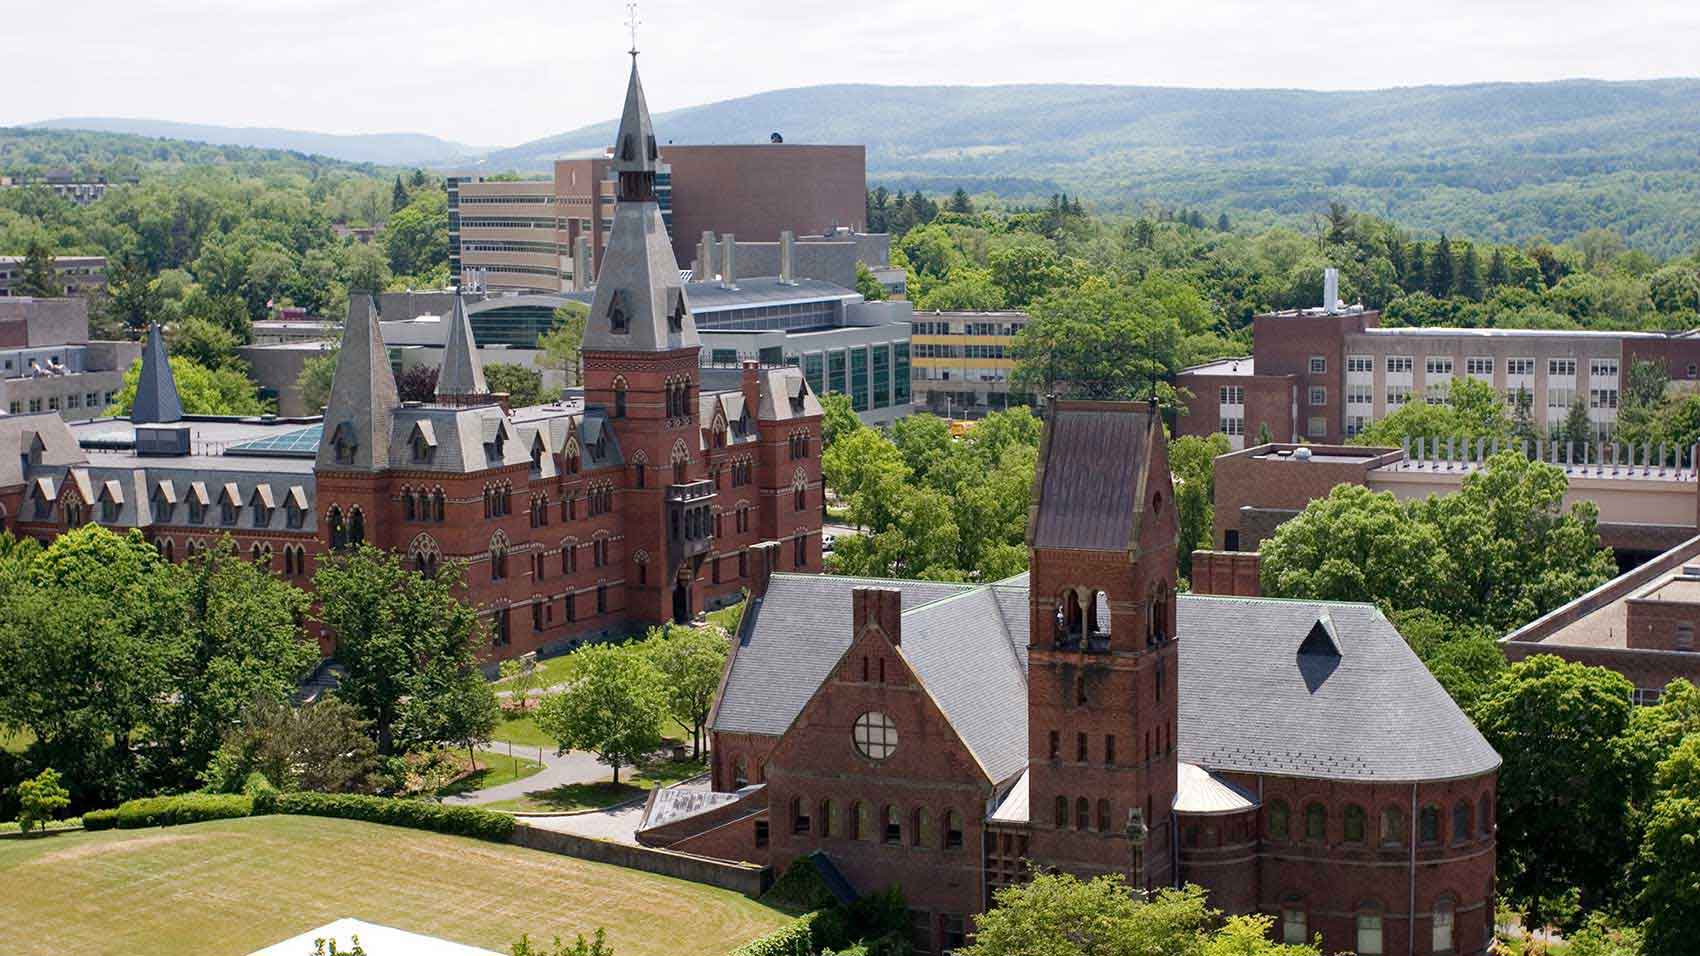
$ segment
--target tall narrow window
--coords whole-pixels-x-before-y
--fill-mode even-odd
[[[1356,951],[1359,956],[1382,956],[1384,951],[1382,917],[1379,912],[1364,912],[1358,914],[1356,920]]]

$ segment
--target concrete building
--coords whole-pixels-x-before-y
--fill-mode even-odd
[[[1010,377],[1014,369],[1013,348],[1015,336],[1029,320],[1028,314],[1017,311],[983,312],[933,312],[918,313],[913,322],[914,380],[915,402],[934,414],[956,418],[974,418],[1018,404],[1029,404],[1027,397],[1011,394]]]
[[[1681,333],[1379,327],[1379,312],[1335,304],[1319,308],[1255,316],[1253,355],[1209,363],[1182,371],[1177,382],[1194,394],[1178,424],[1180,435],[1227,434],[1236,449],[1255,443],[1266,428],[1269,441],[1340,443],[1409,402],[1445,403],[1453,381],[1467,377],[1486,383],[1510,400],[1526,395],[1537,428],[1562,423],[1574,402],[1582,401],[1601,441],[1611,436],[1627,374],[1638,360],[1663,362],[1677,390],[1700,390],[1700,333]]]
[[[773,243],[787,230],[799,236],[827,236],[842,230],[859,231],[866,222],[866,159],[864,146],[766,143],[742,145],[663,145],[661,159],[671,167],[673,244],[677,260],[687,261],[699,236],[709,231],[735,235],[747,241]]]
[[[1225,552],[1254,552],[1282,524],[1340,484],[1356,484],[1409,501],[1457,491],[1494,451],[1490,443],[1457,441],[1434,448],[1420,443],[1404,448],[1277,444],[1257,446],[1218,457],[1213,468],[1215,498],[1213,547]],[[1568,483],[1564,507],[1585,501],[1596,505],[1601,543],[1613,549],[1623,567],[1634,567],[1695,536],[1700,505],[1700,477],[1695,470],[1695,449],[1633,449],[1606,445],[1590,464],[1566,464],[1563,450],[1543,441],[1526,452],[1561,467]]]
[[[62,285],[61,292],[67,296],[80,296],[104,289],[107,264],[105,257],[97,256],[55,256],[54,269],[57,279]],[[13,286],[22,280],[24,256],[0,256],[0,297],[14,296]]]
[[[89,341],[88,301],[80,297],[53,299],[9,297],[0,301],[0,409],[10,414],[54,413],[71,422],[97,417],[113,402],[122,385],[123,376],[141,352],[138,342]]]
[[[170,559],[185,558],[229,536],[239,553],[307,588],[322,557],[365,542],[394,551],[424,574],[450,559],[466,563],[467,599],[478,607],[491,635],[490,660],[558,648],[696,614],[740,597],[760,546],[768,561],[805,574],[821,569],[820,405],[798,369],[747,363],[724,379],[706,383],[699,363],[700,339],[654,203],[654,144],[634,62],[619,134],[618,201],[601,283],[586,326],[583,394],[549,404],[511,410],[488,391],[466,309],[452,299],[436,394],[431,402],[401,402],[375,305],[350,308],[324,418],[224,418],[183,415],[159,331],[149,332],[133,416],[71,425],[50,414],[0,416],[0,522],[15,533],[45,539],[90,522],[117,529],[137,528]],[[324,653],[335,654],[334,636],[318,634]]]
[[[558,203],[554,183],[548,180],[512,181],[485,181],[478,177],[451,177],[447,180],[450,234],[450,277],[464,286],[479,284],[491,291],[543,292],[551,293],[574,287],[573,238],[577,233],[578,219],[557,215]]]
[[[1681,678],[1700,684],[1700,644],[1696,644],[1695,631],[1700,625],[1700,537],[1696,537],[1505,636],[1500,645],[1509,661],[1515,662],[1537,654],[1553,654],[1574,662],[1610,668],[1631,679],[1636,704],[1655,704],[1670,681]]]
[[[1049,407],[1028,524],[1029,574],[978,585],[800,576],[759,567],[712,719],[712,793],[664,789],[650,799],[637,835],[642,844],[787,868],[804,857],[859,894],[901,885],[919,950],[946,953],[962,945],[997,888],[1023,880],[1032,865],[1089,877],[1113,872],[1144,889],[1197,882],[1225,912],[1269,914],[1286,942],[1321,940],[1324,952],[1483,955],[1493,939],[1496,755],[1379,611],[1368,605],[1195,596],[1174,592],[1177,528],[1162,423],[1153,406],[1063,401]]]
[[[85,206],[102,199],[112,184],[104,177],[80,177],[68,170],[53,170],[38,179],[24,179],[0,176],[0,188],[27,188],[34,187],[48,189],[60,198],[80,206]],[[127,182],[133,183],[140,180],[131,177]]]

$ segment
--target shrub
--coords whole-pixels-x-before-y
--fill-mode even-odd
[[[821,916],[822,912],[811,912],[776,930],[747,944],[734,952],[731,956],[795,956],[799,953],[812,953],[816,951],[813,929],[815,923]]]
[[[247,776],[243,786],[243,794],[252,800],[252,814],[257,815],[265,815],[275,812],[276,801],[280,792],[262,772],[254,771]]]
[[[89,811],[83,814],[82,821],[84,828],[91,831],[113,829],[117,824],[117,809],[99,809]]]
[[[45,769],[35,778],[21,782],[17,787],[19,810],[18,822],[21,830],[27,834],[32,828],[41,829],[53,820],[56,814],[70,805],[69,794],[60,781],[60,774],[50,767]]]
[[[297,792],[280,794],[275,799],[275,813],[345,818],[504,842],[511,836],[515,825],[512,816],[473,807],[454,807],[422,802],[361,795]]]
[[[830,908],[837,905],[837,900],[825,883],[811,859],[812,854],[796,858],[763,896],[763,902],[800,911],[810,911]]]
[[[172,796],[159,796],[127,801],[116,810],[117,827],[123,829],[176,825],[249,816],[253,808],[253,800],[249,796],[197,793]]]

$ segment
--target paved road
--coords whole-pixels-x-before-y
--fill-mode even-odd
[[[583,752],[571,752],[559,755],[545,748],[542,753],[543,770],[523,779],[494,787],[445,798],[443,802],[449,804],[474,805],[521,797],[534,791],[547,790],[568,784],[597,782],[611,778],[611,769],[597,760],[594,755]],[[514,755],[532,758],[537,756],[536,748],[515,746]],[[494,753],[505,755],[506,747],[491,748]]]
[[[635,832],[643,814],[644,801],[640,799],[628,804],[597,811],[559,816],[523,818],[527,824],[539,828],[633,845],[637,845]]]

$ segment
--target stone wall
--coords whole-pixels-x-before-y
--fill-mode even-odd
[[[747,863],[725,861],[662,849],[623,844],[538,828],[521,821],[516,827],[510,842],[528,848],[649,872],[736,891],[756,899],[771,885],[772,873],[769,868]]]

